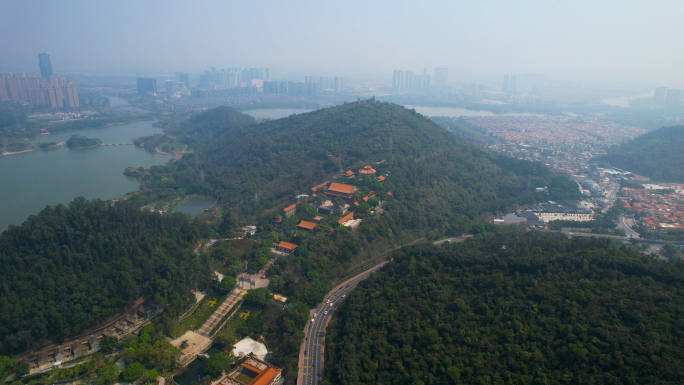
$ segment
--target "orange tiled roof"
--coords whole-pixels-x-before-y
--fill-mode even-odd
[[[376,169],[375,171],[371,166],[367,165],[362,169],[358,171],[360,172],[358,173],[363,174],[372,174],[376,173]]]
[[[384,181],[386,178],[384,176],[380,175],[378,178],[379,181]]]
[[[333,182],[328,188],[329,191],[338,192],[347,194],[351,194],[354,188],[354,186],[350,185]]]
[[[366,202],[368,202],[369,198],[368,196],[367,196],[362,199]]]
[[[296,208],[296,204],[294,204],[292,205],[287,207],[283,209],[286,213],[287,212],[291,210]]]
[[[257,373],[261,373],[261,370],[253,366],[248,364],[249,363],[243,363],[240,365],[248,369],[253,372]]]
[[[249,385],[265,385],[269,383],[277,374],[280,370],[277,370],[271,367],[268,367],[267,369],[262,372],[252,381],[251,381]]]
[[[319,185],[315,186],[310,189],[315,192],[319,189],[319,188],[324,187],[329,183],[331,182],[329,181],[325,181],[325,182]]]
[[[353,217],[354,213],[353,212],[346,215],[339,220],[338,219],[338,224],[342,224]]]
[[[354,172],[350,170],[349,170],[344,173],[342,174],[348,176],[353,176],[354,174]]]
[[[293,249],[297,247],[297,245],[288,242],[282,241],[278,244],[278,247],[289,249],[293,250]]]
[[[392,196],[392,193],[391,192],[387,192],[387,195]]]
[[[298,225],[298,227],[299,227],[310,230],[314,228],[316,225],[316,224],[311,222],[305,221],[302,220]]]

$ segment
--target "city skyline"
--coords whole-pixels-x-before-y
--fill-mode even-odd
[[[449,80],[458,82],[476,78],[499,79],[506,73],[540,73],[549,76],[616,82],[635,82],[676,88],[684,85],[684,76],[679,69],[684,61],[684,54],[673,49],[681,28],[675,17],[684,5],[672,2],[650,4],[578,1],[571,4],[491,1],[484,4],[454,4],[447,2],[432,2],[419,6],[412,2],[355,2],[325,5],[303,1],[230,4],[207,2],[197,5],[188,3],[144,2],[91,3],[82,1],[3,2],[0,6],[0,73],[27,71],[37,52],[50,52],[59,73],[129,73],[140,75],[152,73],[199,72],[208,66],[243,67],[269,67],[286,76],[303,76],[309,73],[338,73],[348,77],[361,75],[389,78],[393,69],[402,68],[416,72],[427,66],[432,71],[435,67],[449,68]],[[164,20],[164,28],[154,25],[153,20]],[[231,19],[225,15],[240,15]]]

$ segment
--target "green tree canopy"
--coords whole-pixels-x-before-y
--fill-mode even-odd
[[[114,383],[118,377],[120,372],[116,364],[109,364],[111,365],[106,365],[101,368],[97,371],[97,380],[100,384],[107,385]]]
[[[125,367],[122,372],[122,377],[125,381],[129,382],[133,382],[137,380],[143,376],[145,369],[142,364],[137,362],[133,362]]]
[[[252,289],[247,291],[243,298],[246,303],[254,306],[263,307],[267,302],[273,296],[268,289],[264,288],[259,288],[257,289]]]

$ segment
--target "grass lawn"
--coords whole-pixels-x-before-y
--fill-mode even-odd
[[[242,372],[241,372],[234,377],[237,379],[237,380],[246,384],[248,384],[256,377],[252,377],[247,375]]]
[[[241,313],[245,312],[247,310],[251,310],[249,317],[260,317],[263,309],[256,308],[243,304],[240,309],[236,310],[236,315],[232,318],[226,322],[226,324],[216,335],[221,335],[233,344],[239,341],[244,336],[238,332],[238,328],[246,323],[245,319],[240,318]]]
[[[189,316],[178,322],[171,335],[175,338],[189,330],[199,328],[211,315],[219,306],[225,300],[226,296],[220,296],[206,295],[200,304]],[[213,307],[211,305],[213,301]]]

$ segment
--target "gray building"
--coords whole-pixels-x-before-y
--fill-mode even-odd
[[[435,69],[434,80],[434,85],[437,87],[442,87],[447,85],[448,79],[448,68],[437,68]]]
[[[137,78],[137,90],[139,95],[156,95],[157,89],[156,78]]]
[[[39,63],[41,75],[44,78],[49,81],[49,77],[53,76],[53,71],[51,63],[50,57],[47,53],[42,53],[38,55],[39,57]]]

